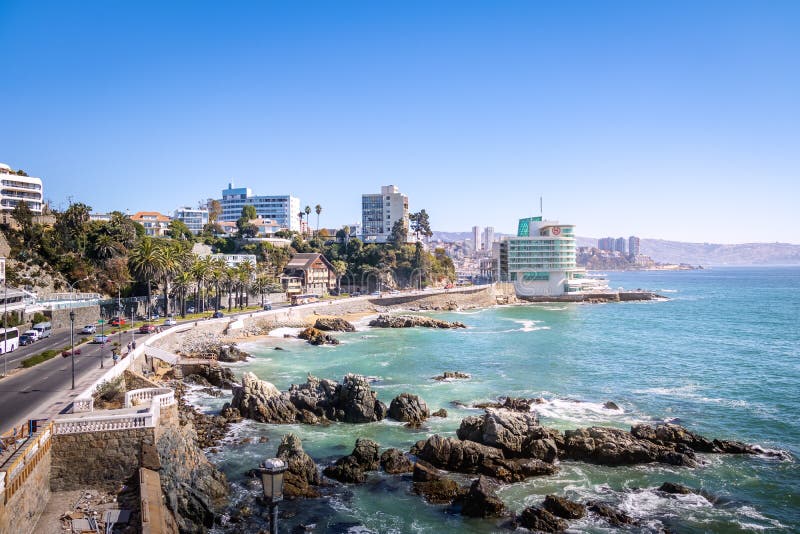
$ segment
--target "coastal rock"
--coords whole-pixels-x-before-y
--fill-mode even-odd
[[[224,389],[231,389],[236,383],[236,379],[231,369],[221,367],[217,365],[200,365],[196,374],[191,376],[198,376],[205,380],[209,385]]]
[[[288,468],[284,475],[284,495],[288,497],[302,497],[311,498],[318,497],[319,493],[313,486],[321,486],[321,478],[316,465],[311,457],[303,450],[301,440],[295,435],[291,433],[283,436],[277,452],[277,457],[287,462]]]
[[[288,394],[281,394],[273,384],[260,380],[252,373],[247,372],[242,375],[242,385],[233,387],[233,396],[231,407],[236,408],[242,416],[261,422],[276,423],[292,423],[296,421],[299,412],[290,401]]]
[[[354,332],[356,329],[352,324],[344,319],[336,317],[332,317],[330,318],[320,318],[316,319],[314,326],[317,330],[324,331]]]
[[[451,372],[446,370],[442,375],[438,375],[432,378],[438,381],[458,379],[470,379],[471,375],[457,371]]]
[[[231,363],[249,360],[250,354],[241,350],[234,344],[227,344],[225,345],[220,345],[216,350],[217,356],[217,360],[221,362]]]
[[[364,423],[378,421],[384,419],[387,413],[386,405],[377,399],[377,393],[371,390],[368,380],[360,375],[349,374],[344,377],[341,387],[337,391],[337,415],[336,420],[353,423]]]
[[[242,420],[242,417],[238,409],[231,406],[231,404],[226,402],[223,406],[220,412],[220,416],[230,423],[238,422]]]
[[[695,493],[695,491],[688,487],[684,485],[678,483],[668,482],[664,482],[658,489],[658,491],[671,494],[677,494],[686,495]]]
[[[493,483],[487,478],[482,475],[471,484],[469,491],[464,498],[462,505],[462,514],[470,517],[497,517],[502,515],[506,507],[496,494]]]
[[[522,412],[530,412],[532,404],[530,400],[522,398],[505,397],[502,402],[485,402],[472,404],[474,408],[483,409],[491,408],[500,409],[504,409]]]
[[[448,417],[448,412],[443,408],[442,408],[431,414],[432,417],[437,417],[444,418]]]
[[[520,525],[533,531],[546,532],[560,532],[565,531],[568,527],[568,523],[564,520],[557,517],[550,512],[542,508],[533,506],[523,510],[518,519]]]
[[[442,478],[442,474],[433,466],[429,463],[423,460],[417,460],[414,464],[413,469],[412,480],[416,482],[427,482]]]
[[[394,328],[399,328],[422,327],[447,329],[448,328],[466,328],[465,324],[458,322],[450,322],[422,316],[402,315],[393,316],[389,315],[379,315],[379,317],[370,321],[369,327]]]
[[[563,441],[559,432],[539,425],[537,416],[531,412],[517,412],[504,409],[495,409],[487,408],[483,416],[471,416],[464,418],[457,432],[458,438],[472,441],[501,449],[506,457],[536,458],[548,462],[554,462],[558,456],[558,444]]]
[[[645,439],[639,439],[632,434],[619,429],[602,427],[591,427],[582,429],[568,430],[565,433],[564,454],[569,459],[610,466],[660,462],[672,465],[695,467],[697,463],[691,449],[683,448],[679,451],[655,443]]]
[[[603,404],[603,408],[610,410],[620,410],[619,406],[615,403],[612,401],[608,401]]]
[[[624,512],[615,509],[607,504],[597,501],[590,501],[587,505],[589,511],[602,518],[611,525],[615,527],[623,527],[637,523],[633,518]]]
[[[654,426],[643,424],[631,427],[631,434],[641,439],[647,440],[659,445],[672,448],[676,450],[683,450],[687,447],[696,452],[733,454],[765,454],[764,450],[759,447],[743,443],[738,441],[711,439],[696,434],[679,425],[673,424],[663,424]],[[782,456],[779,452],[772,456]]]
[[[380,464],[386,473],[393,474],[399,474],[413,471],[413,465],[410,459],[406,457],[402,450],[395,448],[390,448],[382,453],[380,457]]]
[[[579,519],[585,516],[586,512],[586,507],[582,504],[560,497],[553,495],[547,495],[543,503],[542,507],[556,516],[566,519]]]
[[[416,493],[423,495],[426,501],[432,504],[449,504],[464,494],[462,489],[454,480],[444,477],[426,482],[415,482],[413,488]]]
[[[329,344],[334,345],[339,344],[339,340],[328,334],[325,334],[324,332],[313,327],[307,327],[298,334],[298,338],[306,340],[309,343],[313,345],[318,345]]]
[[[423,399],[416,395],[406,393],[402,393],[393,399],[390,404],[388,412],[388,416],[397,421],[413,423],[418,424],[427,419],[430,415],[427,405]]]
[[[325,476],[346,483],[363,483],[366,479],[366,471],[370,471],[377,470],[380,464],[378,455],[379,445],[371,439],[360,438],[356,440],[353,452],[349,455],[341,458],[332,466],[326,467],[324,471]]]

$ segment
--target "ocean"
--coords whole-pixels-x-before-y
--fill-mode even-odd
[[[739,440],[790,453],[790,460],[761,456],[701,455],[706,465],[693,469],[661,465],[607,467],[564,461],[558,474],[501,487],[498,493],[509,509],[518,512],[552,493],[575,500],[603,499],[641,521],[632,531],[657,532],[666,527],[675,532],[792,532],[800,530],[800,387],[800,267],[772,268],[718,268],[696,271],[607,273],[612,287],[653,289],[669,298],[665,301],[595,304],[540,304],[432,314],[438,318],[465,322],[466,330],[371,329],[362,324],[357,332],[337,335],[343,342],[337,346],[315,347],[283,337],[239,345],[255,358],[233,367],[236,373],[249,370],[285,391],[292,383],[304,383],[307,374],[339,380],[349,371],[372,377],[380,399],[388,405],[393,397],[406,391],[421,396],[432,411],[445,407],[448,418],[430,418],[422,429],[412,430],[390,420],[365,425],[333,424],[329,426],[273,425],[245,422],[236,425],[220,452],[208,455],[228,476],[233,488],[233,509],[257,508],[253,501],[261,486],[244,473],[275,454],[282,435],[293,431],[316,462],[323,466],[350,452],[357,437],[373,438],[384,448],[409,449],[412,444],[434,433],[454,436],[462,418],[482,412],[460,406],[504,396],[543,398],[545,403],[535,406],[544,425],[564,429],[598,425],[626,428],[638,422],[675,422],[707,437]],[[281,502],[280,531],[408,533],[467,532],[503,532],[498,519],[466,519],[444,506],[430,505],[411,492],[410,478],[371,473],[366,484],[345,486],[320,499]],[[654,490],[665,481],[679,482],[700,490],[699,494],[672,496]],[[590,518],[570,522],[570,532],[612,532],[606,524]],[[230,397],[217,399],[196,395],[192,400],[211,413]],[[470,373],[471,380],[433,381],[444,370]],[[268,436],[269,442],[237,444],[242,438]],[[614,401],[621,410],[604,408],[605,401]],[[249,524],[267,525],[252,517]]]

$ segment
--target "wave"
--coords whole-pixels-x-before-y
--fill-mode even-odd
[[[667,396],[690,400],[702,403],[713,404],[719,404],[735,408],[744,408],[750,405],[748,401],[741,399],[730,399],[711,397],[705,396],[697,392],[701,388],[693,383],[688,385],[673,387],[656,387],[633,390],[632,393],[639,394]]]
[[[675,289],[660,289],[659,292],[666,293],[676,293],[679,291]]]
[[[590,402],[559,398],[543,399],[543,402],[533,405],[531,409],[543,417],[558,420],[579,423],[598,421],[623,422],[633,424],[642,420],[630,418],[630,413],[626,413],[623,408],[607,408],[604,403]]]
[[[273,337],[284,338],[287,334],[295,338],[303,329],[302,328],[288,327],[280,327],[270,331],[268,334],[269,337]]]

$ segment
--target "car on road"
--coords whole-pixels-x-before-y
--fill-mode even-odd
[[[195,313],[195,308],[192,306],[186,308],[186,313],[192,314]]]
[[[94,325],[85,325],[80,332],[82,334],[92,334],[96,333],[96,326]]]
[[[263,310],[266,311],[272,310],[272,303],[270,302],[266,302],[263,307]]]
[[[174,318],[170,317],[166,319],[163,324],[165,326],[175,326],[177,325],[177,321]]]
[[[361,292],[357,291],[353,291],[350,295],[352,297],[359,297],[361,296]]]
[[[24,332],[23,334],[26,335],[30,336],[33,340],[33,341],[37,341],[39,338],[39,332],[36,330],[31,329]]]
[[[99,335],[95,335],[93,339],[93,343],[102,344],[106,344],[109,340],[109,336],[105,335],[103,335],[97,334]]]
[[[158,313],[153,313],[152,315],[151,313],[150,319],[151,321],[156,320],[158,320],[160,317]]]
[[[375,291],[370,294],[373,296],[380,296],[381,294],[381,292],[379,291]]]
[[[212,318],[220,318],[224,317],[224,313],[220,311],[216,311],[218,312],[213,313]]]
[[[19,337],[19,344],[20,346],[24,346],[32,344],[35,340],[35,339],[27,334],[21,334]]]
[[[126,324],[126,322],[124,318],[120,317],[114,317],[110,320],[109,324],[112,326],[122,326]]]
[[[81,353],[81,349],[79,348],[75,348],[74,351],[67,350],[63,351],[61,356],[65,358],[70,356],[74,354],[75,355],[80,355]]]
[[[157,330],[157,326],[152,324],[143,324],[137,331],[141,334],[148,334],[155,333]]]
[[[398,290],[394,289],[390,291],[390,294],[398,294],[401,292]]]

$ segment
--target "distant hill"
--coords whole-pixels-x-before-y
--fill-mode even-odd
[[[800,245],[781,243],[755,243],[733,244],[694,243],[642,238],[640,244],[642,254],[649,256],[656,262],[665,263],[684,263],[707,266],[738,265],[800,265]],[[450,242],[471,239],[472,232],[434,232],[434,239]],[[576,237],[577,246],[597,247],[597,238]]]

